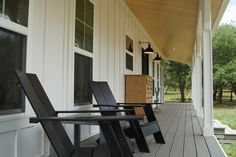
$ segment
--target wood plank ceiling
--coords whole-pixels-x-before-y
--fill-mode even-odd
[[[197,26],[198,12],[199,0],[126,0],[128,5],[134,13],[146,30],[157,46],[159,50],[161,55],[166,59],[188,64],[192,64],[192,55],[194,50],[194,46],[196,35]],[[217,18],[220,6],[221,6],[222,0],[212,0],[212,23],[214,24]]]

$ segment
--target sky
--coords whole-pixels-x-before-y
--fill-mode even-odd
[[[232,23],[236,24],[236,0],[230,0],[230,1],[227,8],[226,9],[226,10],[220,23],[220,24],[227,23]]]

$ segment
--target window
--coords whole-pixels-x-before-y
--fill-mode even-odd
[[[133,41],[127,34],[126,37],[126,69],[131,70],[129,71],[133,71]]]
[[[3,7],[3,2],[1,0],[0,3],[0,17],[2,17],[2,7],[3,9],[2,5]]]
[[[76,5],[75,26],[75,40],[74,49],[75,53],[74,58],[74,105],[76,106],[83,105],[87,105],[92,103],[92,94],[89,88],[89,83],[92,79],[93,67],[93,25],[94,9],[94,5],[88,0],[76,0]]]
[[[131,53],[133,53],[133,41],[134,40],[130,39],[130,37],[126,35],[126,50],[130,52]]]
[[[19,24],[25,26],[29,25],[28,24],[28,12],[29,0],[0,0],[0,6],[1,12],[0,10],[1,15],[3,18]]]
[[[127,53],[126,54],[126,68],[132,71],[133,71],[133,56],[132,56]]]
[[[24,72],[25,68],[25,63],[26,41],[26,36],[1,28],[0,29],[0,46],[1,44],[0,53],[0,106],[0,114],[3,114],[15,112],[23,112],[24,110],[24,97],[22,94],[21,89],[17,87],[14,72],[15,69],[23,70]]]
[[[21,89],[16,85],[16,81],[14,73],[14,69],[25,71],[26,65],[26,54],[27,38],[28,14],[29,0],[0,0],[0,20],[7,20],[4,28],[3,29],[0,22],[0,75],[0,114],[8,114],[24,112],[25,108],[24,106],[25,102],[25,98],[23,94]],[[19,25],[13,25],[12,21],[13,22]]]
[[[92,53],[93,51],[93,25],[94,9],[94,5],[88,0],[76,0],[76,8],[75,27],[75,46],[85,50]]]
[[[88,57],[75,53],[74,66],[74,100],[75,106],[82,105],[87,105],[92,103],[92,96],[91,92],[89,88],[89,83],[92,79],[92,59]]]

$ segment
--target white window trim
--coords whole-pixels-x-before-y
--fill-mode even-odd
[[[74,109],[91,109],[91,105],[84,105],[74,106],[74,65],[75,53],[91,58],[92,60],[93,70],[94,68],[94,44],[95,46],[94,37],[94,32],[93,33],[93,52],[90,52],[83,49],[75,46],[75,26],[76,10],[76,0],[73,0],[74,7],[73,8],[73,17],[71,17],[72,21],[72,32],[71,30],[72,36],[72,47],[73,53],[72,51],[73,58],[71,62],[72,62],[72,66],[73,66],[71,70],[72,70],[72,82],[71,88],[73,96],[71,97],[73,102],[71,107]],[[95,0],[89,0],[94,6],[94,11],[95,9]],[[93,18],[93,22],[95,23],[95,18]],[[95,17],[95,11],[93,16]],[[94,26],[93,25],[93,30],[94,30]]]
[[[72,32],[73,34],[73,52],[76,53],[80,54],[93,59],[94,55],[94,31],[93,34],[93,51],[91,52],[85,50],[81,48],[75,46],[75,26],[76,22],[75,24],[76,14],[76,0],[74,0],[74,11],[73,24],[72,22],[73,28]],[[94,6],[95,9],[95,0],[89,0]],[[93,17],[93,23],[95,23],[95,21]],[[94,30],[94,24],[93,26],[93,32]],[[74,56],[73,54],[73,58],[74,60]],[[94,14],[93,16],[95,17],[95,16]],[[93,13],[95,14],[95,12]]]
[[[12,31],[16,33],[18,33],[22,35],[25,35],[27,39],[26,42],[26,62],[26,68],[27,70],[27,66],[28,60],[27,62],[28,50],[28,38],[29,34],[28,30],[29,24],[28,27],[24,26],[19,24],[6,19],[3,18],[5,17],[0,16],[0,27],[5,29],[8,30]],[[19,119],[26,118],[27,113],[26,112],[26,107],[28,103],[27,98],[25,98],[24,111],[21,113],[15,113],[0,115],[0,122],[8,120],[8,121],[13,120]],[[30,13],[30,9],[31,5],[30,0],[29,0],[28,13],[28,24],[30,20],[29,18]],[[3,9],[6,9],[4,8],[5,6],[5,1],[3,1]]]
[[[125,33],[124,42],[124,47],[125,51],[124,58],[124,64],[125,62],[124,66],[125,74],[133,74],[135,71],[135,50],[134,46],[135,48],[134,36],[131,34],[127,32]],[[126,66],[126,53],[133,57],[133,70],[127,69]],[[128,51],[126,48],[126,36],[128,36],[133,42],[133,52]]]
[[[0,27],[4,28],[8,30],[10,30],[17,33],[28,36],[28,28],[19,24],[13,22],[5,19],[2,17],[0,17]]]

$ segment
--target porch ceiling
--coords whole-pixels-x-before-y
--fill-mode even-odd
[[[146,30],[155,43],[159,50],[161,55],[166,59],[184,63],[188,64],[192,64],[192,55],[194,51],[194,46],[197,27],[198,11],[199,0],[137,0],[126,0],[128,5],[134,13]],[[212,0],[212,24],[214,25],[217,19],[221,5],[223,0]]]

